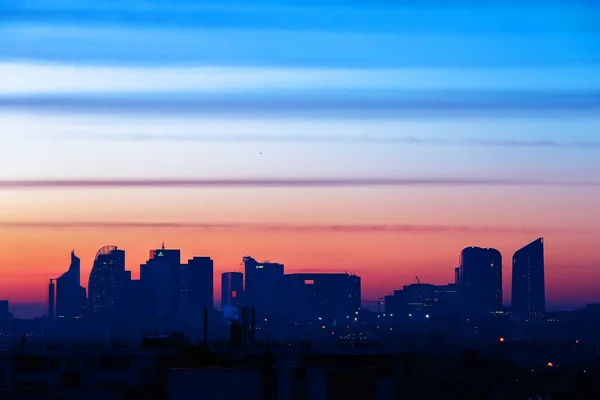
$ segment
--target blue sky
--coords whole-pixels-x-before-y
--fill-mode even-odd
[[[534,175],[538,168],[564,176],[581,176],[582,169],[596,178],[600,100],[600,30],[598,6],[586,1],[513,3],[489,2],[475,7],[471,2],[458,2],[453,6],[433,1],[412,7],[385,1],[304,2],[117,1],[5,1],[0,33],[0,136],[4,140],[2,178],[70,175],[94,176],[137,175],[155,168],[168,175],[187,176],[200,169],[201,160],[210,160],[223,175],[272,173],[274,165],[285,165],[277,171],[296,176],[327,170],[332,174],[393,174],[404,170],[404,160],[410,157],[415,173],[433,175],[440,173],[504,175],[520,169]],[[115,160],[104,167],[76,164],[101,142],[128,144],[126,160],[114,146]],[[258,153],[272,154],[274,159],[248,168]],[[166,165],[147,165],[145,158],[161,155]],[[351,162],[360,154],[370,157],[367,165]],[[233,153],[236,161],[224,161]]]
[[[501,176],[520,170],[532,176],[541,170],[564,177],[581,176],[581,170],[596,179],[600,101],[600,29],[598,7],[589,2],[532,2],[522,5],[489,2],[478,6],[462,1],[451,7],[439,2],[425,2],[418,6],[403,6],[388,2],[259,2],[161,1],[83,2],[26,0],[4,2],[5,11],[0,30],[0,112],[3,164],[2,178],[139,175],[152,171],[170,176],[194,176],[207,161],[222,175],[270,175],[275,171],[292,176],[313,175],[323,170],[332,175],[393,175],[404,170],[409,159],[412,173],[423,175],[449,174]],[[121,156],[117,147],[111,147],[115,160],[101,167],[82,163],[100,143],[125,145],[128,157]],[[144,158],[160,156],[166,165],[149,165]],[[367,164],[352,162],[360,153],[370,160]],[[274,157],[255,162],[258,152]]]

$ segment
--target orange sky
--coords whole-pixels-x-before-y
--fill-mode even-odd
[[[1,297],[16,302],[45,302],[48,279],[58,276],[68,268],[69,252],[73,247],[82,261],[82,283],[85,287],[95,252],[104,245],[113,244],[127,251],[127,268],[139,277],[139,264],[146,261],[149,249],[159,247],[163,239],[168,247],[182,249],[183,258],[206,254],[215,260],[215,297],[219,296],[220,272],[240,270],[240,259],[245,255],[285,263],[287,272],[315,271],[350,271],[363,277],[363,299],[375,299],[414,281],[416,275],[422,282],[451,283],[461,249],[472,245],[497,248],[503,253],[505,304],[510,300],[510,259],[514,251],[540,236],[546,238],[547,288],[548,303],[583,303],[597,300],[594,284],[600,276],[597,268],[600,252],[596,244],[600,238],[589,212],[599,197],[585,188],[567,197],[546,196],[545,189],[447,188],[401,189],[283,189],[182,190],[28,191],[2,193],[3,222],[12,222],[187,221],[198,223],[252,223],[285,224],[288,230],[279,232],[236,230],[217,231],[187,228],[38,228],[0,227]],[[330,232],[296,232],[289,228],[299,224],[377,224],[469,226],[482,228],[480,232]],[[496,231],[497,227],[534,230],[525,233]],[[560,212],[568,203],[569,209]]]

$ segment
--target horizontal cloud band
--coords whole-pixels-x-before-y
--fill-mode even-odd
[[[464,138],[454,139],[383,135],[329,135],[325,134],[317,135],[302,135],[284,134],[278,135],[244,134],[208,134],[204,133],[192,134],[175,134],[171,133],[157,134],[138,133],[114,134],[104,133],[100,134],[90,133],[61,134],[55,136],[46,134],[34,137],[38,140],[83,140],[116,141],[129,141],[190,142],[293,142],[320,143],[352,143],[438,145],[509,147],[573,148],[590,149],[600,148],[600,141],[580,141],[576,142],[570,141],[507,139],[486,139]]]
[[[600,108],[600,92],[542,92],[446,91],[442,92],[426,91],[389,93],[373,91],[347,91],[343,90],[305,93],[264,93],[254,94],[232,93],[216,95],[171,93],[140,95],[104,95],[100,94],[80,95],[0,95],[0,109],[63,112],[138,114],[165,114],[207,116],[237,115],[254,116],[330,116],[351,118],[360,117],[410,117],[512,115],[537,115],[552,116],[558,114],[596,116]]]
[[[342,233],[447,233],[455,232],[468,233],[491,233],[524,234],[538,235],[542,233],[596,233],[590,231],[553,228],[531,228],[487,226],[459,226],[425,225],[379,224],[356,225],[352,224],[319,225],[240,223],[202,223],[170,222],[102,221],[56,222],[7,221],[0,223],[0,227],[4,228],[27,229],[181,229],[223,231],[283,232],[306,233],[317,233],[321,232]]]
[[[0,190],[35,189],[84,189],[133,188],[225,188],[246,187],[301,188],[306,187],[321,188],[378,186],[382,187],[421,186],[600,186],[600,181],[537,180],[499,179],[494,179],[410,178],[337,178],[329,179],[307,178],[264,178],[260,179],[248,178],[239,178],[235,179],[61,179],[33,180],[0,180]]]

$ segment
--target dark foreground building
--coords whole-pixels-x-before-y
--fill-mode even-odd
[[[542,237],[538,239],[517,251],[513,256],[512,279],[512,291],[511,310],[514,315],[524,316],[543,315],[545,312],[545,288],[544,265],[544,242]]]
[[[294,322],[305,323],[322,321],[323,324],[330,324],[335,320],[344,321],[350,313],[358,311],[361,307],[361,281],[359,276],[343,273],[299,273],[283,275],[280,288],[279,313]]]
[[[277,291],[284,273],[284,265],[279,263],[267,262],[259,262],[249,256],[243,258],[245,281],[245,304],[250,307],[255,307],[257,315],[262,316],[272,315],[277,309],[276,303],[277,295]]]
[[[498,250],[490,248],[468,247],[461,251],[459,273],[461,307],[466,311],[481,313],[497,312],[502,310],[502,258],[501,254]]]

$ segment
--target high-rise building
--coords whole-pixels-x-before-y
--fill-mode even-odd
[[[346,319],[349,314],[358,311],[361,307],[361,296],[360,277],[344,273],[300,273],[296,274],[287,274],[282,277],[279,289],[280,297],[277,303],[279,308],[279,315],[293,322],[304,323],[313,322],[327,324],[333,323],[337,319],[341,321]]]
[[[182,275],[184,279],[184,288],[186,295],[186,308],[188,316],[196,316],[200,319],[204,308],[213,309],[214,301],[213,297],[214,289],[214,261],[209,257],[192,257],[183,268]]]
[[[119,249],[115,246],[105,246],[98,251],[95,257],[93,267],[89,279],[88,287],[89,295],[88,300],[90,312],[93,316],[111,318],[119,308],[125,284],[125,252]]]
[[[524,316],[531,315],[543,315],[545,312],[545,288],[544,265],[544,243],[543,238],[539,238],[514,253],[512,267],[512,283],[511,310],[513,314]]]
[[[481,312],[485,313],[501,311],[503,306],[502,299],[502,258],[501,254],[498,250],[490,248],[468,247],[461,251],[459,273],[461,307],[464,311]]]
[[[243,273],[239,272],[224,272],[221,277],[221,308],[229,306],[237,307],[240,303],[242,297],[243,291]]]
[[[244,299],[247,306],[254,307],[258,316],[264,316],[269,315],[275,312],[277,308],[276,303],[277,292],[280,281],[284,274],[284,265],[279,263],[265,262],[260,263],[250,256],[243,257],[245,281]]]
[[[11,325],[13,316],[9,311],[9,300],[0,300],[0,333],[12,333]]]
[[[60,277],[56,279],[56,295],[55,299],[56,303],[55,317],[57,322],[67,321],[82,315],[85,307],[86,293],[85,289],[80,285],[80,260],[75,254],[73,250],[71,253],[71,260],[69,268],[67,272],[63,273]]]
[[[176,249],[165,249],[164,243],[160,249],[150,250],[149,255],[149,260],[140,266],[140,281],[153,293],[154,299],[153,304],[147,305],[153,309],[154,314],[178,316],[185,305],[185,295],[184,280],[182,276],[181,257],[181,251]]]
[[[53,324],[55,320],[55,279],[50,279],[49,281],[48,292],[48,312],[47,316],[48,320],[49,323]]]

